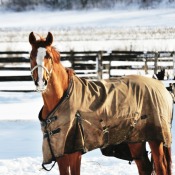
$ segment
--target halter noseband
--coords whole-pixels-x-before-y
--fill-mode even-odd
[[[53,69],[52,67],[50,71],[44,66],[40,65],[37,65],[35,66],[34,67],[31,71],[31,75],[34,81],[34,79],[33,74],[34,70],[38,68],[39,67],[43,68],[45,70],[49,77],[50,77]]]
[[[45,66],[41,65],[36,65],[36,67],[35,65],[31,71],[31,74],[32,78],[36,85],[37,80],[35,80],[33,74],[34,70],[38,68],[39,67],[40,67],[46,71],[47,75],[47,80],[44,81],[47,82],[51,76],[52,70],[53,70],[53,66],[52,65],[50,72]],[[38,89],[37,87],[36,91],[41,92],[42,92],[46,89],[42,90],[44,89]],[[44,84],[47,86],[46,84],[48,83]]]

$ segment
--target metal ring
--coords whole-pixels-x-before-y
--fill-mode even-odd
[[[53,132],[51,131],[49,131],[49,135],[52,136],[53,134]]]
[[[53,121],[51,119],[47,119],[46,122],[48,124],[49,124]]]

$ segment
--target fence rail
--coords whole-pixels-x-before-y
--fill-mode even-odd
[[[156,52],[130,51],[111,51],[110,53],[106,51],[91,51],[87,52],[75,51],[70,51],[68,52],[61,52],[61,58],[62,62],[65,67],[72,67],[75,71],[78,76],[93,79],[111,78],[114,77],[124,75],[131,73],[139,73],[137,72],[146,73],[150,72],[155,73],[161,70],[162,67],[169,70],[173,73],[174,67],[174,59],[175,51]],[[31,81],[32,79],[30,75],[30,67],[29,52],[25,51],[0,51],[0,82],[15,81]]]

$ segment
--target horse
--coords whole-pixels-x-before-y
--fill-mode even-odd
[[[29,40],[32,45],[32,49],[30,57],[31,59],[32,76],[34,80],[38,92],[42,92],[42,95],[44,104],[42,112],[42,119],[45,120],[48,114],[51,112],[62,97],[64,92],[67,88],[68,84],[68,78],[66,70],[62,67],[59,66],[63,71],[60,72],[60,76],[62,74],[63,78],[60,83],[59,80],[53,87],[52,82],[47,83],[51,75],[53,68],[53,72],[54,72],[56,67],[52,68],[52,64],[54,63],[53,61],[58,62],[56,59],[52,60],[52,56],[53,58],[60,57],[58,52],[52,53],[56,55],[52,55],[51,50],[50,51],[46,53],[44,48],[52,49],[47,46],[47,44],[45,46],[45,41],[42,37],[41,40],[36,42],[35,40],[35,36],[31,32],[29,39]],[[57,160],[59,167],[60,175],[69,175],[69,170],[72,175],[80,175],[81,152],[77,152],[70,154],[66,154],[62,157],[58,159]],[[47,67],[47,69],[44,65],[45,63],[43,62],[42,57],[44,57],[46,61],[51,67]],[[46,39],[48,43],[52,44],[52,39],[50,34]],[[43,73],[45,76],[44,80],[40,77],[44,75],[40,75],[38,74]],[[48,89],[45,92],[45,88],[47,84]],[[37,54],[38,50],[39,52],[37,56]],[[52,77],[54,77],[53,74]],[[42,71],[45,70],[44,72]]]
[[[38,41],[32,31],[29,35],[29,42],[32,47],[30,55],[31,73],[36,86],[36,90],[42,93],[43,100],[44,104],[40,112],[39,117],[41,123],[43,134],[43,165],[51,163],[55,160],[58,164],[61,175],[80,175],[81,158],[83,153],[99,148],[103,151],[110,150],[110,146],[115,146],[123,143],[129,150],[133,159],[136,163],[139,175],[150,175],[155,171],[157,175],[172,175],[171,166],[172,162],[171,155],[171,138],[172,106],[173,104],[171,96],[162,83],[157,80],[140,76],[133,75],[119,78],[111,81],[92,81],[77,77],[72,69],[65,68],[61,63],[60,53],[52,46],[53,40],[53,35],[49,31],[46,38],[41,37]],[[148,157],[146,149],[146,142],[150,146],[153,163]]]

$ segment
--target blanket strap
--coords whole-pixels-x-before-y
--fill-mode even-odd
[[[102,148],[104,148],[108,145],[109,139],[109,132],[108,128],[105,124],[103,120],[101,118],[100,122],[103,130],[104,140],[104,144]]]
[[[49,131],[45,133],[44,134],[44,138],[48,138],[48,137],[53,135],[59,133],[61,129],[59,128],[56,129],[52,131]],[[49,141],[50,141],[50,140],[49,139]]]
[[[53,116],[51,117],[50,117],[44,121],[41,122],[41,126],[44,127],[51,123],[52,122],[56,121],[57,120],[57,116]]]
[[[54,132],[53,130],[51,134],[51,132],[48,132],[44,134],[44,138],[47,138],[50,149],[50,151],[52,155],[52,161],[54,161],[54,162],[50,169],[48,169],[46,168],[44,163],[42,163],[42,168],[47,171],[51,171],[52,169],[55,165],[56,161],[56,157],[54,155],[51,145],[50,140],[50,136],[54,134],[52,133],[56,133],[57,132],[55,129]]]
[[[77,135],[78,130],[80,127],[80,131],[82,135],[83,143],[83,151],[84,153],[87,152],[85,146],[85,140],[84,129],[82,123],[81,115],[78,110],[75,115],[76,119],[76,126],[74,138],[74,145],[75,147],[75,143]]]
[[[52,169],[55,165],[56,161],[55,161],[51,167],[52,168],[48,169],[46,168],[44,163],[42,164],[42,168],[46,171],[51,171]]]

